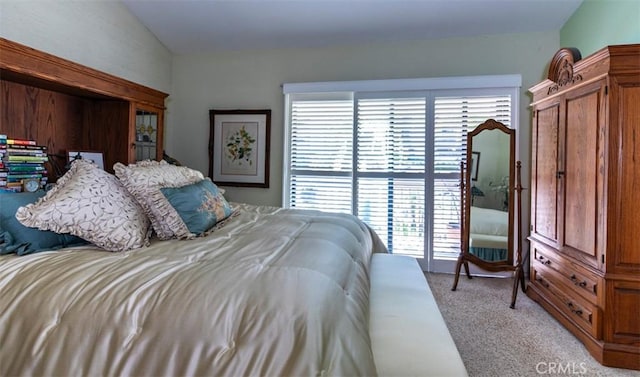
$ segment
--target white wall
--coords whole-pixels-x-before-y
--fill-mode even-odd
[[[524,165],[523,177],[528,177],[530,120],[528,88],[545,77],[549,61],[559,47],[559,32],[548,32],[434,40],[315,49],[271,50],[178,56],[174,57],[172,73],[173,82],[171,111],[168,118],[166,150],[184,163],[204,172],[208,171],[209,109],[272,109],[271,167],[270,189],[242,188],[228,188],[226,194],[231,200],[259,204],[282,205],[283,97],[280,84],[290,82],[300,82],[457,76],[520,73],[523,80],[519,110],[520,120],[518,135],[521,159]]]
[[[282,195],[283,99],[280,84],[290,82],[302,82],[456,76],[520,73],[523,80],[519,110],[519,157],[523,162],[524,187],[528,188],[530,149],[530,118],[528,88],[545,78],[549,60],[560,46],[558,32],[534,33],[363,45],[347,47],[236,52],[182,56],[173,56],[121,3],[113,1],[30,1],[0,0],[0,36],[87,66],[169,93],[165,140],[165,150],[189,166],[208,172],[209,109],[272,109],[271,177],[269,189],[228,188],[226,195],[230,200],[280,206]],[[528,222],[528,198],[524,197],[525,209],[523,215],[525,234]]]
[[[0,0],[0,36],[28,46],[158,90],[169,93],[171,89],[171,65],[172,55],[128,10],[124,5],[117,1],[30,1]]]
[[[250,51],[180,56],[174,56],[118,1],[27,1],[1,0],[0,5],[0,36],[138,83],[169,93],[165,140],[165,150],[189,166],[207,173],[208,167],[209,109],[258,109],[267,108],[272,110],[270,189],[228,188],[227,195],[231,200],[280,206],[282,195],[283,97],[280,84],[288,82],[301,82],[455,76],[520,73],[523,79],[519,112],[519,157],[523,162],[524,187],[528,187],[530,118],[528,88],[545,78],[549,60],[559,47],[559,32],[533,33],[378,44],[328,48]],[[524,211],[523,218],[528,220],[528,211]]]

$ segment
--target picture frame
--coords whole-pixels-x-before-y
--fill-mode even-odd
[[[68,163],[71,164],[74,160],[79,159],[83,159],[88,160],[96,164],[100,168],[104,171],[104,156],[102,152],[92,151],[78,151],[68,150]]]
[[[271,110],[221,110],[213,109],[209,111],[210,123],[209,154],[209,176],[216,185],[227,186],[269,188],[269,173]]]
[[[472,152],[471,171],[471,178],[473,181],[477,181],[478,179],[479,162],[480,158],[480,152]]]

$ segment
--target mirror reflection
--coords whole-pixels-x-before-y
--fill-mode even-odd
[[[469,235],[468,244],[470,253],[486,261],[507,261],[508,257],[509,231],[509,197],[510,139],[509,135],[499,130],[485,130],[473,136],[471,148],[472,152],[472,159],[470,164],[471,206],[469,218]]]

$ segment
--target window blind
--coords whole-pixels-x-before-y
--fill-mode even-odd
[[[352,100],[300,100],[291,102],[290,127],[290,165],[289,206],[304,209],[314,209],[345,213],[352,213],[352,198],[353,105]]]
[[[357,118],[356,131],[357,149],[356,153],[357,167],[356,177],[357,185],[357,215],[376,231],[389,250],[419,256],[424,255],[425,207],[424,183],[425,173],[425,132],[426,98],[395,98],[361,99],[357,100]]]
[[[433,209],[433,252],[440,256],[453,256],[459,254],[460,240],[460,163],[465,159],[467,150],[466,137],[467,133],[486,120],[491,118],[510,126],[511,118],[511,95],[490,95],[488,96],[458,96],[436,97],[434,101],[434,172],[433,176],[434,186]]]
[[[287,207],[330,211],[355,214],[375,230],[391,252],[422,257],[434,255],[455,260],[459,252],[460,210],[460,163],[466,155],[466,134],[490,117],[510,126],[517,115],[510,104],[516,101],[521,78],[517,75],[505,75],[411,80],[378,80],[359,82],[296,83],[282,86],[286,97],[284,176],[284,202]]]

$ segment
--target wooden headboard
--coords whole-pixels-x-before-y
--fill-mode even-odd
[[[105,168],[111,172],[114,162],[133,162],[135,158],[135,110],[145,109],[160,113],[157,139],[158,145],[162,146],[162,130],[165,99],[168,94],[129,81],[46,53],[5,39],[0,38],[0,133],[13,138],[24,138],[37,140],[38,144],[47,146],[49,153],[64,156],[68,150],[97,151],[104,153]],[[162,147],[157,149],[158,159],[162,158]],[[50,171],[50,181],[57,179]]]

